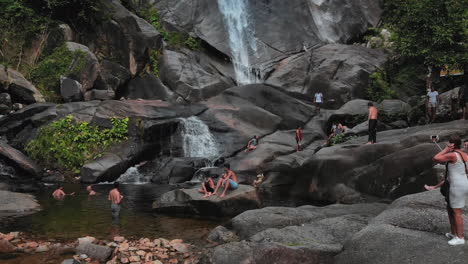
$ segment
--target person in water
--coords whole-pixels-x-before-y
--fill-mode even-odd
[[[57,200],[62,200],[64,199],[66,195],[72,195],[76,194],[74,192],[69,194],[67,194],[64,192],[64,188],[63,186],[59,186],[52,194],[53,198]]]
[[[255,134],[255,136],[253,136],[253,138],[248,141],[247,146],[245,152],[248,152],[253,150],[257,148],[258,142],[258,138]]]
[[[236,174],[231,170],[230,169],[230,164],[226,163],[225,165],[224,163],[224,173],[221,178],[222,179],[219,179],[216,187],[212,195],[216,195],[220,187],[223,186],[224,190],[220,197],[221,198],[225,197],[225,195],[228,189],[230,189],[234,190],[238,188],[238,180]]]
[[[91,185],[88,185],[86,188],[87,191],[89,196],[93,196],[97,194],[94,190],[93,190]]]
[[[206,179],[202,182],[202,188],[200,189],[197,190],[205,195],[202,197],[205,198],[211,196],[213,193],[215,188],[215,184],[212,178],[212,177],[207,176],[209,177],[204,178]]]
[[[119,218],[121,207],[121,202],[124,197],[120,192],[119,189],[119,182],[114,182],[114,187],[109,193],[108,200],[112,201],[111,202],[111,208],[112,216],[113,220],[117,220]]]
[[[468,195],[468,188],[467,167],[468,155],[460,150],[461,146],[461,139],[457,136],[452,136],[447,147],[432,158],[433,160],[439,163],[447,163],[447,179],[450,183],[450,186],[448,196],[447,211],[451,229],[451,233],[446,233],[445,236],[451,240],[447,242],[450,245],[461,245],[465,244],[462,211],[465,205],[465,200]],[[442,186],[445,180],[445,179],[434,186],[430,186],[426,185],[424,186],[426,190],[433,190]]]

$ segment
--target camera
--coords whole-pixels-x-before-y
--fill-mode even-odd
[[[439,141],[439,136],[437,135],[431,135],[430,137],[432,142],[436,142],[435,143]]]

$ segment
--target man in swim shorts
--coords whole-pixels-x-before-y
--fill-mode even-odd
[[[218,182],[215,190],[212,195],[216,195],[218,190],[221,186],[224,186],[224,190],[220,197],[220,198],[224,198],[228,188],[234,190],[238,188],[238,180],[236,174],[231,170],[230,169],[230,164],[226,163],[225,165],[224,163],[224,173],[221,178]]]

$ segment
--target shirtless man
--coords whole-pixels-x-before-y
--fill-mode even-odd
[[[369,125],[368,132],[369,133],[368,142],[367,144],[374,144],[376,143],[376,139],[377,121],[378,111],[376,107],[375,106],[374,107],[372,102],[369,102],[368,105],[368,121]]]
[[[296,150],[297,151],[303,150],[302,149],[302,147],[301,143],[303,139],[303,135],[301,126],[298,126],[295,133],[296,145],[297,145]]]
[[[238,180],[236,174],[231,170],[230,169],[230,165],[228,164],[224,164],[224,171],[225,171],[221,178],[218,182],[216,187],[212,195],[216,195],[218,190],[221,186],[224,186],[224,190],[220,197],[220,198],[224,198],[228,188],[230,188],[234,190],[238,188]]]
[[[119,182],[114,182],[114,187],[109,193],[108,200],[112,201],[111,202],[111,207],[113,221],[119,218],[120,210],[120,204],[124,196],[121,195],[118,188],[119,188]]]
[[[63,186],[59,186],[58,189],[55,190],[52,194],[53,198],[57,200],[63,200],[66,195],[74,195],[74,192],[69,194],[66,194],[63,190]]]
[[[89,196],[93,196],[97,194],[94,190],[93,190],[91,185],[88,185],[86,189],[88,193]]]

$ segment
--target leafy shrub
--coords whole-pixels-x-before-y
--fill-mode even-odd
[[[346,134],[342,133],[340,134],[339,134],[335,136],[330,139],[330,145],[332,146],[337,144],[342,143],[346,141],[345,135]]]
[[[159,77],[159,68],[158,63],[159,65],[159,59],[161,55],[161,51],[155,50],[150,50],[149,55],[150,65],[149,63],[150,70],[155,76]]]
[[[369,77],[369,84],[366,90],[366,99],[373,101],[380,102],[386,99],[392,99],[396,98],[396,92],[392,89],[391,89],[390,85],[387,80],[387,75],[386,71],[382,69],[378,69],[376,72],[372,73]]]
[[[73,52],[68,50],[66,46],[62,45],[54,50],[50,55],[45,57],[38,65],[31,70],[30,76],[32,81],[45,97],[46,101],[50,101],[55,102],[60,101],[60,96],[56,93],[58,86],[59,88],[60,77],[79,72],[84,66],[85,61],[83,52],[78,50]],[[70,68],[74,61],[79,62]]]
[[[57,168],[75,173],[79,173],[81,168],[85,163],[102,156],[102,155],[110,145],[127,139],[128,131],[128,118],[119,119],[114,117],[110,118],[113,128],[101,128],[97,126],[93,126],[88,123],[83,121],[79,122],[74,121],[72,115],[66,117],[41,128],[36,138],[30,141],[26,146],[26,151],[31,157],[47,167]]]

